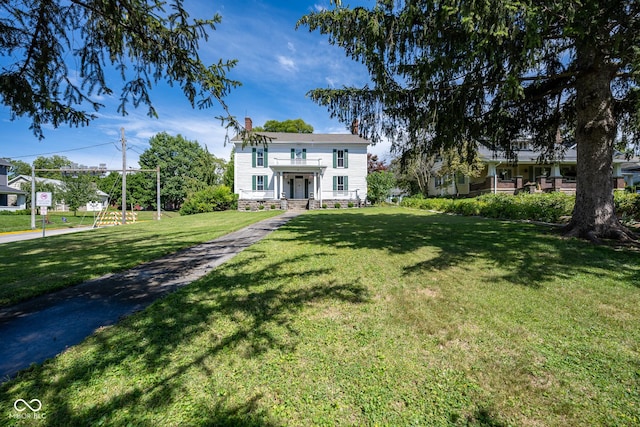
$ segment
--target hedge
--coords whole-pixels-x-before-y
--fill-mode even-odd
[[[561,222],[563,217],[571,216],[576,197],[555,191],[554,193],[544,193],[511,195],[503,194],[488,194],[473,198],[460,199],[438,198],[427,198],[415,197],[403,199],[401,205],[407,207],[453,213],[471,216],[475,215],[493,218],[524,220],[531,220],[556,223]]]
[[[511,195],[503,194],[488,194],[473,198],[458,199],[442,198],[429,198],[415,197],[402,199],[401,205],[407,207],[453,213],[471,216],[475,215],[494,218],[528,220],[532,220],[557,223],[562,221],[562,217],[567,217],[571,215],[575,201],[575,196],[557,192],[551,193],[542,193]],[[613,196],[617,215],[624,221],[640,221],[640,195],[635,193],[620,191],[616,191]]]

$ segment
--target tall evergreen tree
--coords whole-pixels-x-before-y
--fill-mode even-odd
[[[612,174],[612,159],[616,138],[627,144],[638,144],[640,137],[640,2],[629,0],[586,1],[566,0],[482,0],[478,1],[438,0],[378,0],[371,9],[342,7],[338,0],[336,8],[303,16],[299,23],[329,36],[330,42],[344,48],[347,55],[367,66],[373,84],[362,88],[316,89],[308,95],[347,125],[359,117],[361,132],[375,142],[383,136],[391,138],[397,150],[437,153],[443,148],[460,147],[468,140],[467,151],[459,150],[461,158],[471,158],[478,144],[483,144],[517,159],[517,151],[511,143],[518,137],[525,135],[546,152],[546,160],[552,160],[562,155],[563,141],[575,137],[578,156],[576,205],[566,233],[596,240],[601,237],[629,238],[632,234],[620,224],[614,212]]]
[[[89,0],[84,1],[24,0],[25,1],[0,1],[0,55],[11,60],[0,69],[0,100],[10,109],[12,117],[27,117],[31,119],[31,128],[36,136],[43,138],[43,125],[49,124],[55,127],[65,123],[74,126],[84,126],[97,117],[93,112],[103,107],[97,99],[114,91],[105,76],[108,67],[113,67],[119,72],[123,83],[119,96],[120,100],[119,113],[126,114],[129,103],[136,107],[142,104],[147,105],[149,116],[158,116],[151,102],[150,88],[160,80],[179,85],[192,106],[209,107],[216,99],[225,107],[222,98],[239,83],[227,78],[226,74],[237,62],[232,60],[205,65],[199,57],[199,42],[208,40],[208,32],[221,22],[221,16],[217,14],[209,19],[191,19],[183,6],[183,0],[121,0],[111,1]],[[240,127],[232,117],[226,116],[233,126]]]

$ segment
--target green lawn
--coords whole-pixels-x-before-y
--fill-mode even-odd
[[[227,211],[201,215],[165,217],[159,221],[149,220],[123,226],[107,227],[69,234],[0,245],[3,255],[0,265],[0,307],[109,273],[120,271],[196,244],[210,240],[260,220],[276,215],[282,211],[252,212]]]
[[[74,216],[73,212],[67,212],[51,211],[46,218],[50,221],[44,225],[46,229],[72,228],[75,227],[91,227],[94,222],[94,212],[79,212]],[[0,233],[9,232],[31,231],[31,215],[10,215],[4,214],[0,216]],[[138,211],[137,216],[139,221],[148,221],[155,219],[156,211]],[[162,218],[167,219],[179,216],[178,212],[162,212]],[[36,220],[36,230],[42,230],[42,216],[37,214],[35,218]]]
[[[22,373],[17,379],[0,386],[0,425],[19,424],[12,406],[17,398],[39,399],[47,421],[34,421],[31,425],[133,425],[137,426],[280,425],[456,425],[509,426],[639,425],[640,414],[640,254],[560,238],[541,226],[389,208],[345,211],[316,211],[300,216],[204,278],[153,304],[150,308],[101,331],[55,359]]]

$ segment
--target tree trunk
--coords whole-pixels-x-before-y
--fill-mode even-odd
[[[577,49],[579,73],[576,82],[576,132],[577,154],[577,178],[576,199],[572,219],[565,230],[567,235],[584,238],[597,242],[602,238],[612,238],[624,240],[632,238],[632,234],[620,224],[614,210],[612,168],[613,146],[617,130],[617,124],[613,114],[613,98],[610,86],[614,71],[607,65],[606,60],[590,46],[582,44]]]

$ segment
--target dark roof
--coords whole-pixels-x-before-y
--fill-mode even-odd
[[[7,160],[3,158],[0,158],[0,166],[12,166],[12,164]]]
[[[4,185],[0,185],[0,194],[27,194],[26,192]]]
[[[369,144],[369,141],[357,135],[349,134],[331,134],[297,133],[265,132],[256,132],[260,134],[272,139],[272,143],[276,144],[281,143],[350,143]],[[233,142],[241,142],[241,138],[237,136],[232,139]]]

